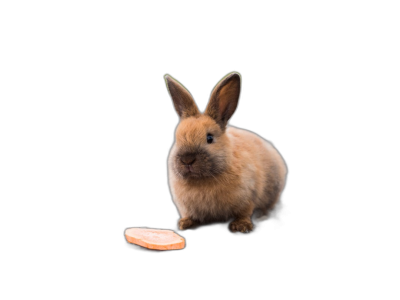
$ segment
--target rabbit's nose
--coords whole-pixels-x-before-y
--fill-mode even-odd
[[[191,153],[190,154],[186,154],[182,156],[181,157],[180,159],[182,163],[186,165],[190,165],[194,163],[196,159],[196,155]]]

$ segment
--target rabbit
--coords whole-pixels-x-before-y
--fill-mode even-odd
[[[223,78],[213,89],[208,104],[204,113],[200,113],[189,91],[168,73],[164,77],[167,87],[180,120],[175,132],[175,140],[168,157],[168,180],[172,197],[180,215],[178,226],[180,230],[196,227],[206,223],[232,220],[229,225],[229,231],[246,233],[253,230],[252,214],[256,210],[266,215],[272,210],[279,199],[286,182],[287,168],[283,158],[270,142],[249,131],[226,125],[237,108],[241,86],[241,77],[239,73],[233,71]]]

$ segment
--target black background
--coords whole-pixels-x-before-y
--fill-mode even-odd
[[[332,144],[338,124],[331,121],[335,114],[345,82],[340,74],[342,57],[320,47],[317,52],[313,46],[300,46],[296,49],[276,47],[269,51],[237,53],[232,49],[226,53],[208,53],[210,58],[180,51],[172,55],[162,52],[119,45],[115,48],[109,47],[79,52],[67,59],[66,68],[74,74],[68,78],[65,90],[65,108],[71,111],[66,128],[75,132],[71,137],[74,142],[70,150],[78,162],[71,184],[79,189],[75,215],[85,221],[85,232],[90,235],[88,259],[100,254],[101,266],[110,265],[117,272],[129,272],[144,262],[156,269],[173,262],[219,264],[234,267],[238,264],[258,264],[262,268],[278,263],[317,265],[320,259],[334,261],[342,246],[334,242],[338,232],[334,218],[340,211],[331,181],[340,165],[335,162],[331,151],[342,151]],[[191,232],[178,232],[176,224],[179,217],[170,195],[167,182],[167,156],[174,139],[174,130],[179,120],[173,108],[163,77],[168,74],[180,81],[192,94],[201,110],[205,108],[212,89],[221,78],[234,70],[242,75],[242,93],[238,109],[229,124],[254,131],[273,143],[286,161],[289,170],[287,184],[282,197],[283,209],[275,218],[258,226],[251,235],[233,235],[228,230],[228,224],[203,227]],[[172,229],[186,238],[186,249],[173,251],[151,251],[126,243],[123,230],[130,227],[140,227]],[[147,267],[143,272],[151,272],[152,267]]]

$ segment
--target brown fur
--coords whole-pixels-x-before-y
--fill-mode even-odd
[[[265,213],[271,210],[278,201],[285,184],[287,170],[284,161],[276,149],[268,142],[251,132],[226,125],[237,106],[240,90],[240,76],[236,73],[231,73],[220,81],[214,89],[205,113],[200,114],[189,92],[184,87],[174,86],[180,84],[168,75],[166,81],[174,85],[173,92],[169,89],[177,111],[181,118],[176,130],[176,140],[170,152],[168,161],[169,181],[172,195],[181,217],[179,224],[179,229],[187,229],[202,223],[217,221],[226,221],[233,218],[229,226],[230,231],[248,232],[253,229],[252,214],[257,209]],[[207,134],[211,134],[215,138],[211,144],[207,144]]]

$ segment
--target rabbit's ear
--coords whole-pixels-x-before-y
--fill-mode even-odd
[[[241,83],[241,79],[240,74],[236,72],[232,72],[226,76],[217,84],[213,90],[208,104],[205,113],[214,119],[221,127],[223,129],[225,128],[228,121],[235,111],[238,103],[240,92]]]
[[[173,101],[175,109],[180,117],[181,118],[186,118],[192,116],[196,116],[200,114],[200,113],[190,93],[186,88],[170,75],[166,74],[164,77],[170,95]]]

